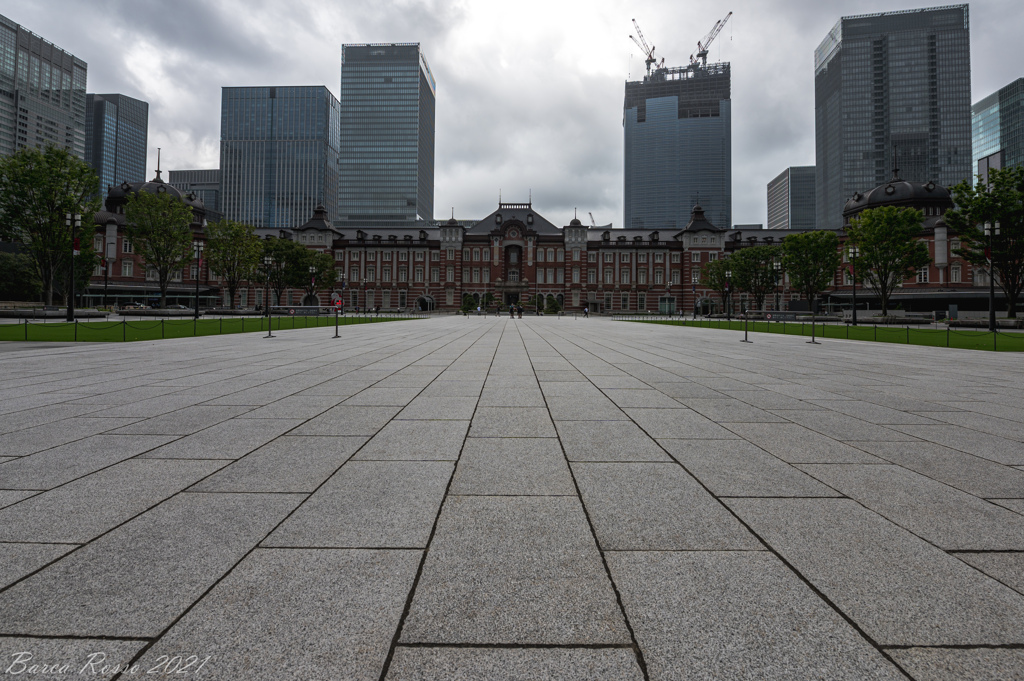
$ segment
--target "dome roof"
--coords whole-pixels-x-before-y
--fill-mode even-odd
[[[161,170],[156,170],[156,177],[149,181],[133,182],[124,181],[120,185],[109,187],[104,204],[105,210],[96,214],[96,221],[100,220],[101,214],[122,214],[129,195],[144,192],[155,194],[167,194],[180,200],[193,209],[193,223],[202,223],[205,218],[206,211],[204,202],[193,192],[185,193],[178,188],[164,182],[160,176]]]
[[[952,201],[949,190],[931,181],[924,183],[901,180],[894,171],[894,176],[887,183],[880,185],[865,193],[856,192],[846,203],[843,211],[844,215],[860,212],[865,209],[891,205],[899,205],[914,206],[924,204],[938,203],[952,207]]]
[[[570,221],[569,226],[582,226],[582,222],[577,218],[575,217]]]
[[[458,226],[459,224],[457,220],[453,217],[448,220],[446,224],[450,226]]]

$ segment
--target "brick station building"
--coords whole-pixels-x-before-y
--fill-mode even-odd
[[[480,306],[488,294],[502,307],[540,295],[554,297],[567,312],[581,311],[586,307],[597,313],[657,312],[667,314],[722,311],[717,293],[699,284],[701,266],[744,247],[778,244],[795,230],[725,229],[708,221],[701,206],[695,206],[684,229],[668,231],[585,226],[575,217],[561,228],[537,212],[530,203],[502,203],[483,219],[416,222],[400,227],[362,227],[330,222],[322,205],[306,223],[277,235],[334,257],[337,275],[334,287],[317,291],[317,303],[325,306],[339,298],[347,308],[457,310],[467,294]],[[905,205],[921,209],[926,216],[922,236],[933,256],[933,264],[914,281],[908,281],[893,299],[919,309],[944,309],[952,298],[964,309],[985,309],[987,279],[950,252],[959,244],[940,218],[952,206],[948,191],[933,184],[907,183],[895,177],[891,182],[849,200],[846,220],[865,208],[881,205]],[[123,205],[132,191],[173,191],[194,208],[194,236],[202,238],[205,210],[196,196],[180,192],[156,177],[152,182],[128,184],[110,191],[104,211],[95,215],[97,251],[113,239],[115,255],[108,280],[112,301],[152,302],[159,294],[144,265],[123,238]],[[225,290],[216,276],[192,263],[174,277],[167,301],[192,304],[198,276],[202,307],[228,306]],[[784,276],[776,294],[766,297],[767,309],[807,309]],[[264,283],[258,280],[240,288],[233,303],[241,308],[264,304]],[[849,264],[844,262],[828,295],[839,305],[850,303]],[[89,302],[98,304],[105,277],[99,267],[89,288]],[[286,291],[282,305],[311,303],[300,288]],[[748,307],[745,293],[732,296],[734,311]],[[872,294],[858,286],[858,301],[869,300]]]

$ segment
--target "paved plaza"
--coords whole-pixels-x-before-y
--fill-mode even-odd
[[[411,321],[330,328],[122,344],[0,345],[0,678],[58,677],[256,680],[597,679],[1023,679],[1024,673],[1024,356],[833,340],[810,346],[801,337],[752,335],[753,345],[734,332],[589,319],[449,317]]]

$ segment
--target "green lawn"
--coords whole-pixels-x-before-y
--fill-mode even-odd
[[[870,341],[977,350],[1024,351],[1024,333],[1001,332],[997,334],[985,331],[877,326],[824,325],[815,324],[815,334],[819,337]],[[748,323],[748,332],[811,336],[811,324],[799,322],[779,322],[753,321]],[[630,320],[645,323],[744,331],[744,321],[700,320],[695,321],[675,320]]]
[[[265,317],[257,318],[236,317],[217,319],[201,319],[197,322],[191,319],[152,319],[132,321],[115,321],[39,323],[0,324],[0,341],[119,342],[256,332],[267,332],[267,321]],[[273,317],[272,325],[273,331],[320,327],[333,327],[335,322],[334,317],[289,317]],[[412,319],[408,317],[366,317],[345,315],[337,319],[340,326]]]

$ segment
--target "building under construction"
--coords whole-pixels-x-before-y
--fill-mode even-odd
[[[706,63],[707,46],[724,24],[723,19],[699,46],[687,67],[666,67],[653,58],[653,48],[648,47],[641,33],[637,44],[647,51],[647,72],[642,81],[626,82],[624,106],[624,227],[638,229],[681,229],[687,222],[694,206],[700,203],[708,220],[717,226],[728,228],[731,224],[731,77],[729,62]]]

